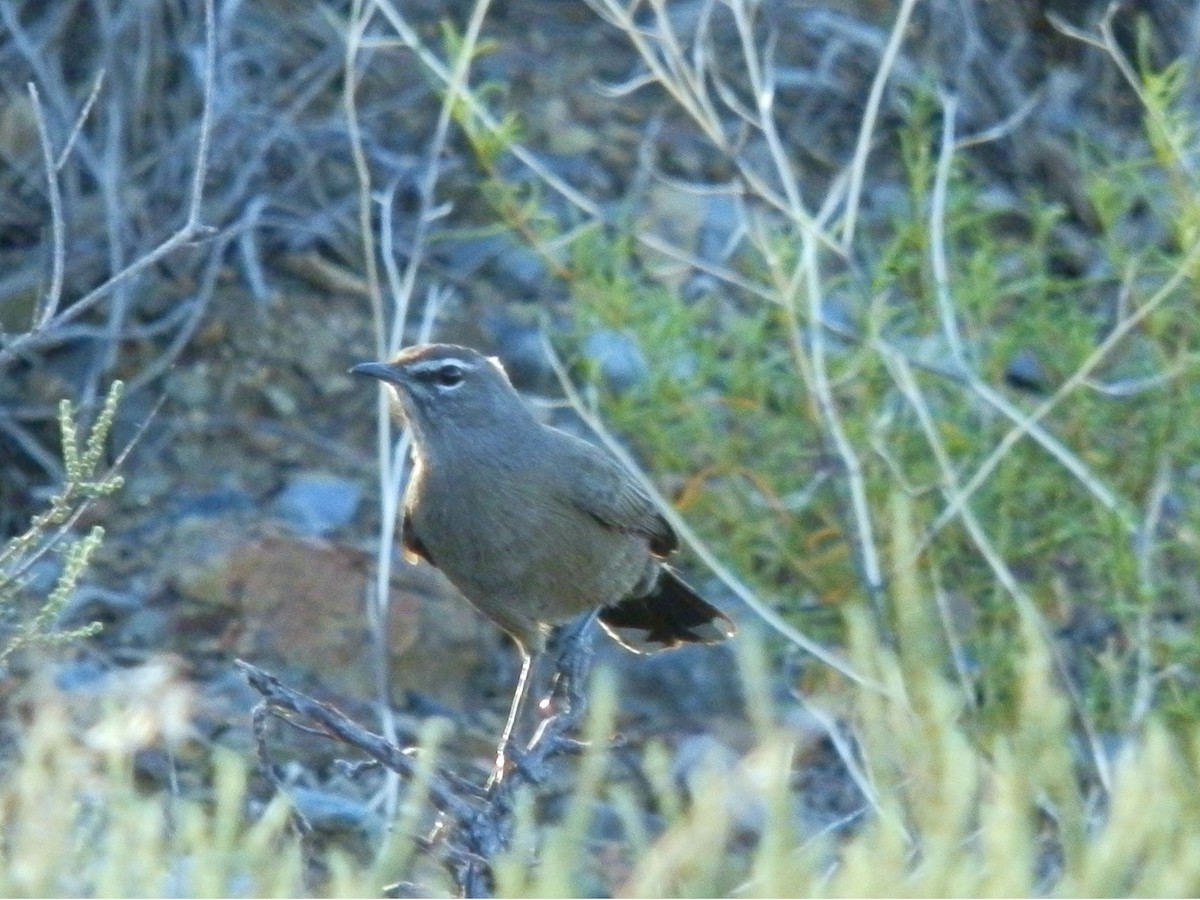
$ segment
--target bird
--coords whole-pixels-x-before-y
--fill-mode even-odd
[[[587,441],[540,422],[512,384],[499,360],[462,345],[434,343],[410,346],[388,361],[355,364],[349,372],[377,379],[387,387],[393,416],[411,429],[413,464],[402,505],[401,540],[405,560],[431,563],[481,613],[513,639],[521,656],[521,670],[498,749],[493,779],[503,778],[506,751],[528,692],[530,673],[553,628],[591,611],[616,643],[638,655],[688,644],[714,644],[734,635],[734,622],[695,591],[665,559],[679,547],[676,533],[643,486],[613,455]]]

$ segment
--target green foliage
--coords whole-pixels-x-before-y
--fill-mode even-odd
[[[1189,110],[1179,101],[1191,77],[1184,60],[1177,60],[1156,71],[1150,60],[1149,47],[1151,40],[1148,23],[1143,20],[1138,25],[1138,48],[1141,97],[1146,107],[1146,131],[1156,164],[1167,178],[1169,190],[1164,200],[1169,202],[1170,219],[1178,247],[1187,248],[1200,239],[1200,202],[1196,195],[1195,166],[1200,157],[1196,150],[1200,127]]]
[[[33,519],[25,532],[10,539],[0,552],[0,608],[8,619],[17,621],[17,626],[0,648],[0,665],[17,649],[30,646],[46,646],[74,641],[96,633],[100,626],[96,623],[65,631],[55,631],[54,625],[103,538],[103,528],[95,525],[81,540],[67,540],[68,530],[92,501],[115,492],[123,483],[122,478],[110,470],[102,470],[106,442],[114,420],[123,387],[122,381],[114,381],[81,449],[73,404],[64,398],[59,407],[59,421],[65,477],[63,489],[51,498],[49,507]],[[61,555],[63,562],[55,586],[44,600],[39,601],[32,613],[25,613],[21,603],[25,579],[32,566],[51,552]]]

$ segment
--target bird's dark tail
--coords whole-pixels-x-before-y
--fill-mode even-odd
[[[726,639],[735,633],[736,627],[723,613],[703,599],[669,567],[664,565],[652,590],[644,596],[628,598],[614,605],[601,609],[598,618],[603,628],[619,643],[630,651],[641,654],[672,648],[687,643],[712,644]]]

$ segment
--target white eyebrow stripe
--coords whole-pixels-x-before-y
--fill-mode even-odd
[[[475,366],[469,361],[461,358],[449,357],[441,357],[421,360],[408,364],[407,368],[416,373],[437,371],[447,365],[455,365],[464,369],[471,369]]]

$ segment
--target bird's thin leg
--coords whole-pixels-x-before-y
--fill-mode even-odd
[[[539,704],[540,711],[545,715],[551,715],[557,702],[564,700],[569,704],[572,697],[576,697],[585,681],[592,659],[590,639],[593,626],[598,617],[599,610],[594,610],[575,624],[566,627],[560,642],[560,648],[550,692]]]
[[[506,754],[509,748],[511,738],[529,692],[530,680],[535,655],[521,647],[522,657],[522,665],[509,713],[497,750],[495,765],[486,786],[488,789],[499,783],[503,778],[506,764]]]
[[[540,702],[541,711],[546,717],[539,724],[529,744],[530,750],[542,740],[551,728],[561,735],[576,727],[586,711],[586,682],[593,658],[590,642],[592,628],[599,611],[593,611],[563,636],[554,682],[550,694]],[[556,712],[555,707],[560,704],[562,708]]]

